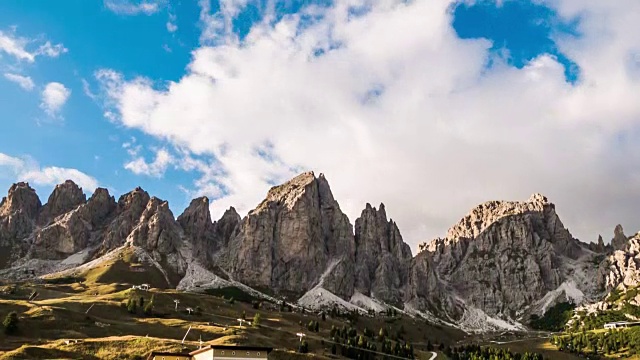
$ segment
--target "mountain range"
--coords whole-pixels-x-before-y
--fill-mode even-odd
[[[72,180],[56,186],[44,205],[27,182],[13,184],[0,204],[0,279],[19,280],[34,276],[68,276],[102,264],[117,256],[125,248],[134,249],[140,261],[157,270],[162,280],[157,286],[194,291],[210,288],[236,286],[268,299],[285,298],[306,308],[317,309],[336,306],[351,311],[383,311],[389,308],[436,323],[453,326],[468,331],[512,330],[525,329],[530,315],[541,315],[555,303],[567,300],[581,304],[599,301],[614,287],[638,286],[640,279],[640,234],[627,238],[621,226],[616,226],[611,244],[605,245],[601,236],[596,243],[586,243],[574,238],[558,217],[554,204],[541,194],[535,194],[525,201],[489,201],[477,206],[450,228],[445,237],[421,244],[419,253],[414,255],[403,239],[397,224],[389,218],[384,203],[375,208],[368,203],[353,224],[341,210],[324,175],[306,172],[281,185],[271,188],[263,201],[243,218],[232,207],[218,220],[212,221],[207,197],[196,198],[176,219],[167,203],[138,188],[116,199],[105,189],[97,188],[89,199]]]

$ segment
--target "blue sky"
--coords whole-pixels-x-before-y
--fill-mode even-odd
[[[623,49],[601,48],[603,58],[588,58],[589,46],[605,46],[592,39],[593,9],[570,1],[481,1],[461,3],[444,1],[295,1],[259,0],[197,1],[30,1],[5,0],[0,3],[0,110],[4,135],[0,144],[0,189],[7,189],[15,180],[30,180],[44,202],[55,183],[72,176],[87,185],[107,187],[117,196],[138,186],[168,201],[177,216],[193,196],[206,195],[214,200],[214,217],[231,204],[245,211],[259,202],[269,187],[304,169],[326,172],[338,199],[353,221],[366,202],[385,202],[392,217],[394,209],[412,244],[442,233],[475,203],[494,198],[524,199],[541,188],[566,204],[586,194],[566,195],[586,176],[611,170],[610,153],[621,159],[620,149],[608,150],[609,136],[619,138],[633,123],[635,108],[618,97],[620,114],[606,105],[582,116],[576,102],[594,103],[588,97],[606,98],[607,94],[589,94],[583,88],[605,74],[597,67]],[[448,164],[470,158],[469,172],[485,171],[478,163],[494,163],[503,150],[534,167],[500,165],[506,181],[520,184],[505,189],[494,181],[445,180],[429,185],[443,190],[421,194],[390,189],[418,187],[412,180],[432,173],[453,174]],[[588,204],[566,205],[568,217],[582,235],[605,231],[615,220],[609,217],[589,226],[597,207],[619,198],[627,210],[628,194],[605,194]],[[584,148],[577,154],[546,143],[565,138],[570,126],[555,118],[585,122],[573,141],[576,149],[588,142],[598,149]],[[565,161],[576,165],[564,182],[552,177]],[[551,160],[535,150],[547,145],[563,155]],[[627,58],[634,59],[634,39],[623,39]],[[595,189],[609,179],[596,178],[583,189]],[[606,126],[590,117],[598,115],[614,118]],[[460,151],[445,162],[452,144]],[[564,101],[568,112],[560,117],[557,108]],[[540,139],[529,142],[531,133],[541,133]],[[521,176],[532,180],[522,185]]]

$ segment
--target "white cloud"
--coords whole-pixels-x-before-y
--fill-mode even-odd
[[[124,165],[124,168],[132,172],[137,175],[144,175],[159,178],[163,176],[169,165],[173,164],[174,159],[166,149],[161,149],[156,152],[156,155],[154,161],[148,164],[143,157],[136,157],[132,160]],[[137,155],[140,149],[139,147],[128,152],[132,155]],[[126,148],[131,148],[128,146],[123,146]]]
[[[24,38],[17,37],[13,34],[8,34],[0,31],[0,51],[13,56],[19,60],[25,60],[32,63],[35,59],[35,55],[27,51],[25,48],[28,42],[28,40]]]
[[[14,57],[18,60],[25,61],[33,63],[37,57],[42,55],[50,57],[58,57],[59,55],[68,51],[62,44],[52,45],[50,41],[48,41],[33,51],[28,50],[27,47],[38,40],[34,39],[30,39],[18,36],[14,31],[7,33],[0,30],[0,54],[3,52]]]
[[[62,84],[57,82],[51,82],[46,85],[42,93],[42,100],[41,107],[48,115],[52,117],[56,117],[64,105],[67,101],[71,94],[71,90],[67,88]]]
[[[172,33],[178,30],[178,26],[176,24],[176,20],[177,18],[175,14],[170,13],[169,16],[169,18],[166,24],[167,31],[171,33]]]
[[[42,168],[35,160],[28,157],[21,158],[13,157],[0,152],[0,168],[5,176],[9,175],[12,181],[25,181],[30,182],[36,185],[53,185],[62,183],[66,180],[72,180],[75,182],[87,192],[93,192],[99,185],[98,181],[94,178],[76,169],[51,166]]]
[[[230,204],[245,213],[262,199],[270,186],[305,168],[325,173],[340,204],[353,222],[367,202],[383,202],[414,250],[418,242],[446,234],[445,230],[481,201],[496,199],[527,199],[531,193],[542,192],[555,202],[561,217],[576,236],[586,241],[595,240],[600,232],[606,237],[618,222],[631,232],[640,228],[636,215],[640,210],[640,145],[634,138],[640,129],[640,82],[628,69],[634,65],[629,56],[640,49],[640,34],[633,28],[640,20],[640,3],[633,1],[614,2],[559,0],[553,2],[564,16],[582,15],[581,38],[558,38],[559,48],[581,67],[581,79],[574,87],[565,82],[562,66],[550,55],[542,55],[520,70],[498,61],[490,70],[484,69],[491,45],[487,40],[459,40],[451,26],[450,0],[390,0],[367,2],[372,10],[356,19],[349,15],[350,6],[363,3],[359,0],[343,0],[330,9],[309,8],[305,11],[322,15],[316,23],[300,26],[300,14],[285,17],[281,22],[256,24],[242,43],[228,31],[228,22],[246,1],[232,1],[218,13],[211,14],[209,2],[202,0],[201,18],[205,43],[216,44],[197,49],[184,77],[159,89],[148,78],[125,79],[116,71],[104,70],[96,74],[109,96],[109,113],[112,120],[154,136],[212,161],[192,167],[204,175],[194,190],[222,197],[211,204],[216,217]],[[326,54],[313,57],[320,48]]]
[[[104,4],[106,8],[113,12],[117,14],[124,15],[137,15],[142,14],[147,15],[151,15],[159,11],[164,1],[142,0],[144,1],[128,0],[104,0]]]
[[[40,55],[40,54],[45,55],[49,57],[55,58],[59,56],[60,54],[67,53],[68,49],[63,46],[63,44],[60,44],[52,45],[50,41],[47,41],[46,43],[38,48],[37,54]]]
[[[30,91],[35,87],[34,83],[30,77],[17,74],[9,73],[5,73],[4,76],[6,79],[17,84],[22,88],[25,90]]]
[[[172,33],[173,32],[177,31],[178,27],[174,23],[170,22],[167,22],[166,25],[167,30]]]

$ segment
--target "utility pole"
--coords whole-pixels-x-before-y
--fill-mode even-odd
[[[175,311],[179,310],[178,309],[178,304],[181,302],[177,299],[174,300],[175,306]]]
[[[297,333],[296,335],[300,338],[300,342],[302,342],[303,337],[307,336],[306,335],[305,333]]]

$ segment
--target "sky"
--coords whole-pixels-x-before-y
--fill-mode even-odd
[[[382,203],[415,253],[418,244],[441,236],[474,206],[488,200],[527,200],[532,193],[543,193],[554,203],[561,218],[574,236],[586,242],[611,238],[616,224],[622,224],[628,235],[640,231],[640,143],[634,140],[640,130],[640,5],[637,0],[475,0],[210,0],[188,1],[148,0],[69,0],[65,2],[4,0],[0,4],[0,190],[18,181],[29,181],[44,203],[55,185],[72,178],[90,195],[96,187],[106,187],[116,198],[140,185],[151,194],[168,201],[176,217],[196,196],[209,196],[213,219],[233,205],[243,216],[264,198],[269,188],[307,170],[325,174],[341,207],[353,223],[367,203]]]

